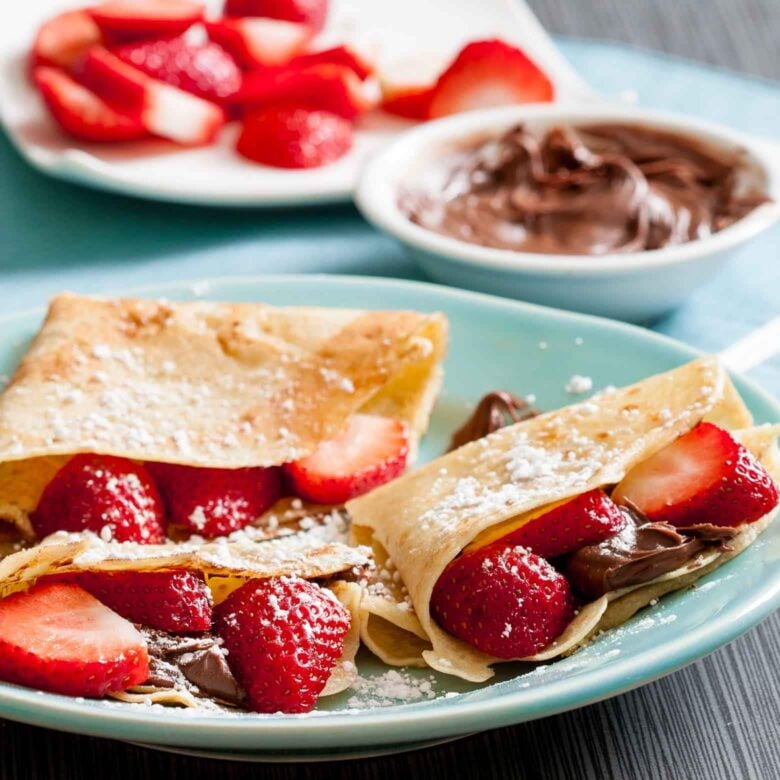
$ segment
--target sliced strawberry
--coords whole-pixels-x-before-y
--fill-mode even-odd
[[[597,544],[619,533],[628,522],[617,505],[602,490],[592,490],[573,499],[530,521],[515,531],[500,538],[504,545],[521,546],[544,558],[552,558],[569,553],[588,545]]]
[[[565,628],[574,616],[572,593],[568,581],[546,561],[521,547],[511,547],[499,542],[460,556],[450,563],[436,582],[431,597],[431,613],[444,630],[481,651],[502,659],[522,658],[537,653],[549,645]]]
[[[348,152],[353,142],[353,129],[349,121],[331,112],[312,110],[295,106],[282,105],[274,106],[251,113],[245,119],[235,148],[242,156],[268,166],[293,169],[318,167],[335,161]]]
[[[203,18],[203,5],[189,0],[109,0],[89,9],[91,16],[108,40],[117,43],[124,41],[143,39],[151,39],[178,36]]]
[[[430,106],[434,90],[433,85],[421,85],[417,86],[399,87],[395,88],[389,87],[384,88],[381,106],[382,110],[388,113],[410,119],[422,121],[428,119],[430,114]]]
[[[494,39],[470,43],[462,49],[450,66],[441,74],[434,88],[429,111],[430,117],[436,118],[464,111],[517,103],[550,102],[554,96],[554,88],[547,76],[520,50],[500,40]]]
[[[193,43],[181,37],[154,41],[133,43],[115,49],[114,53],[122,60],[156,79],[203,98],[219,103],[234,94],[241,87],[242,74],[232,57],[219,45],[213,42]]]
[[[318,32],[324,27],[328,9],[328,0],[226,0],[224,10],[225,15],[235,17],[249,16],[268,17],[276,19],[307,24],[313,31]]]
[[[226,535],[243,528],[258,518],[277,501],[281,493],[280,470],[273,468],[242,468],[234,469],[202,468],[160,463],[150,463],[146,465],[156,479],[165,498],[170,522],[192,533],[209,538]]]
[[[348,119],[353,120],[373,107],[373,102],[361,81],[352,70],[344,66],[329,64],[301,68],[293,65],[271,68],[260,68],[246,74],[239,90],[227,102],[255,109],[275,103],[286,103],[314,110],[328,111]]]
[[[143,466],[128,459],[105,455],[79,454],[67,461],[47,485],[31,518],[37,535],[43,537],[60,530],[70,532],[91,531],[119,542],[136,542],[141,544],[162,543],[165,538],[163,523],[164,514],[162,500],[149,474]]]
[[[206,22],[206,28],[210,39],[222,46],[243,66],[249,69],[264,66],[284,65],[304,49],[313,35],[312,29],[304,24],[273,19],[246,17],[248,18],[224,19],[213,22]]]
[[[25,592],[16,593],[0,601],[0,679],[29,687],[73,696],[100,697],[108,693],[121,691],[144,682],[149,674],[146,641],[132,624],[115,613],[80,587],[67,584],[40,584]]]
[[[102,47],[94,47],[87,52],[80,66],[80,76],[83,82],[115,108],[139,118],[148,132],[187,145],[197,145],[210,143],[225,121],[224,112],[217,105],[152,78]]]
[[[330,592],[313,583],[293,576],[250,581],[230,594],[215,610],[215,630],[224,642],[229,667],[247,693],[250,707],[253,711],[265,713],[281,712],[290,713],[308,712],[313,708],[343,650],[345,638],[350,626],[350,613]]]
[[[356,414],[349,418],[344,430],[336,437],[321,444],[313,454],[284,467],[295,494],[307,500],[322,504],[339,504],[373,489],[399,476],[406,467],[409,448],[409,433],[406,425],[401,421],[373,415]]]
[[[79,139],[96,142],[114,142],[138,139],[147,135],[145,128],[137,116],[114,109],[92,92],[72,79],[64,72],[58,69],[42,66],[35,69],[33,76],[40,93],[55,120],[69,134]]]
[[[306,67],[325,64],[338,65],[349,68],[357,75],[359,79],[364,80],[374,73],[376,67],[367,58],[347,45],[342,45],[331,48],[299,55],[291,60],[290,65],[300,67]]]
[[[161,572],[126,571],[108,572],[78,572],[47,576],[38,582],[67,582],[81,587],[118,614],[134,623],[172,633],[186,633],[207,631],[211,629],[212,611],[210,591],[202,574],[184,570]]]
[[[704,422],[632,469],[614,491],[611,498],[618,503],[631,504],[654,521],[664,521],[680,527],[706,523],[732,527],[756,521],[775,507],[780,499],[777,486],[761,464],[727,432],[710,423]]]
[[[86,9],[80,9],[59,14],[44,22],[39,29],[32,47],[31,58],[32,67],[46,65],[70,69],[90,46],[101,43],[102,39],[100,30]]]

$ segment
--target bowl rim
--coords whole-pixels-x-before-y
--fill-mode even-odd
[[[449,261],[509,272],[545,276],[576,275],[580,276],[623,275],[705,259],[733,248],[772,226],[780,217],[780,147],[712,122],[671,112],[616,105],[536,104],[473,111],[426,123],[405,133],[365,165],[357,185],[355,203],[365,218],[377,227],[416,249]],[[568,255],[521,252],[478,245],[440,234],[411,222],[398,208],[397,195],[403,180],[392,174],[427,148],[446,145],[468,134],[497,132],[523,120],[548,120],[552,117],[576,124],[610,121],[644,125],[692,136],[701,142],[744,148],[752,163],[757,164],[767,182],[767,193],[774,200],[761,205],[733,224],[709,236],[682,244],[640,252],[597,255]]]

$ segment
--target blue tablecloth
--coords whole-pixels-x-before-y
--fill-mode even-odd
[[[111,195],[55,181],[32,171],[0,135],[0,301],[7,312],[43,304],[50,295],[64,288],[81,292],[112,291],[135,285],[219,275],[314,271],[424,278],[398,244],[369,227],[351,206],[277,210],[225,210],[169,205]],[[778,139],[779,85],[627,47],[572,40],[560,41],[565,54],[595,88],[607,94],[634,88],[644,106],[687,112],[762,136]],[[780,225],[743,248],[735,262],[673,314],[654,324],[652,328],[712,352],[725,346],[780,312]],[[780,358],[750,372],[770,391],[780,396]]]

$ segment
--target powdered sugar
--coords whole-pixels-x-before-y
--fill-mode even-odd
[[[353,684],[352,689],[355,693],[348,699],[347,706],[353,710],[361,710],[434,699],[436,695],[435,686],[436,678],[432,675],[421,677],[403,670],[392,669],[379,675],[371,677],[358,677]]]

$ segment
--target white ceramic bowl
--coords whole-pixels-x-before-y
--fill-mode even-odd
[[[466,113],[423,125],[405,134],[366,165],[359,183],[355,202],[371,223],[405,243],[429,276],[447,284],[630,321],[648,320],[680,304],[695,288],[709,280],[740,245],[771,226],[780,217],[780,148],[717,125],[682,116],[622,106],[583,106],[540,105],[512,107]],[[460,141],[499,134],[520,121],[536,131],[561,123],[584,124],[603,122],[643,125],[685,135],[717,152],[742,151],[741,176],[767,193],[774,202],[760,206],[738,222],[706,238],[675,246],[642,252],[593,256],[550,255],[489,248],[448,237],[411,223],[398,206],[399,191],[424,182]]]

